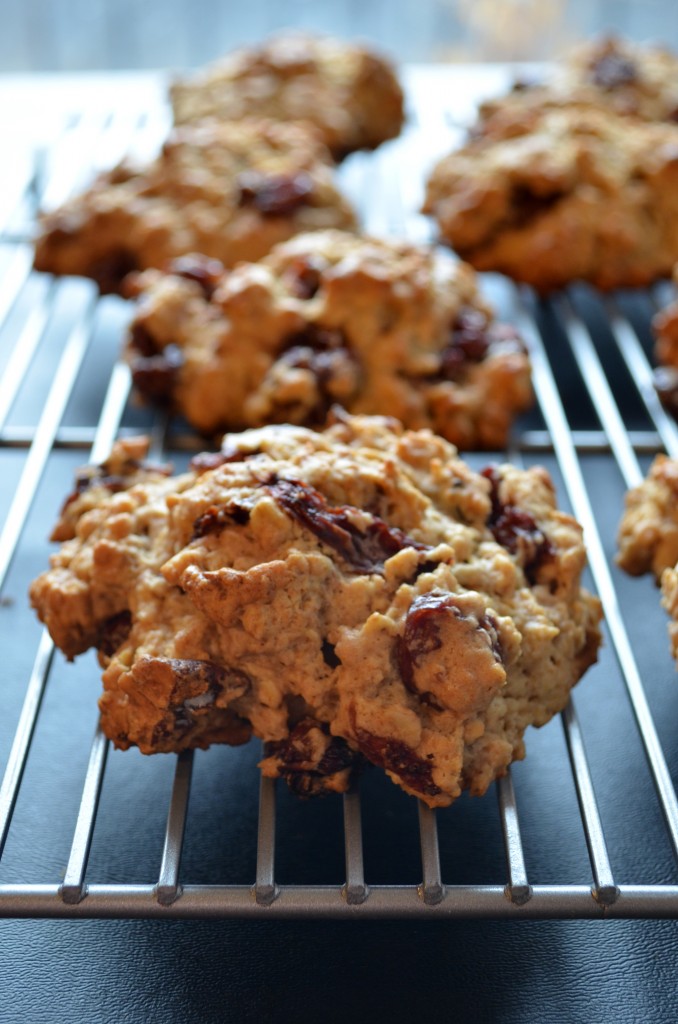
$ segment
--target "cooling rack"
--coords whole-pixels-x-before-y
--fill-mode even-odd
[[[309,883],[294,882],[284,850],[314,810],[295,805],[291,827],[280,821],[281,794],[271,780],[258,780],[253,755],[234,755],[217,785],[248,804],[241,827],[251,835],[251,872],[201,879],[185,849],[211,842],[190,813],[197,792],[211,783],[191,751],[171,759],[126,759],[128,796],[117,803],[115,819],[102,827],[112,758],[93,717],[99,675],[94,661],[67,666],[27,608],[26,586],[45,566],[49,550],[46,536],[76,464],[104,459],[116,435],[150,431],[155,453],[180,462],[201,444],[181,425],[158,420],[131,401],[129,372],[117,357],[128,309],[118,298],[99,299],[88,282],[52,279],[32,272],[30,239],[37,207],[52,207],[127,152],[150,157],[168,130],[161,75],[109,75],[75,78],[8,79],[0,83],[0,125],[9,155],[0,172],[0,603],[4,676],[0,752],[0,915],[8,917],[357,917],[638,918],[678,916],[678,805],[672,779],[678,769],[678,695],[659,598],[651,581],[626,580],[614,566],[614,536],[625,489],[639,482],[654,452],[678,453],[678,430],[662,409],[652,388],[650,318],[669,286],[639,295],[599,296],[583,287],[546,301],[490,275],[482,283],[500,313],[519,326],[531,350],[538,407],[516,427],[509,450],[491,457],[546,464],[557,481],[560,502],[583,523],[589,556],[589,583],[603,599],[606,625],[604,651],[560,719],[528,739],[528,756],[480,802],[465,800],[438,814],[404,796],[368,787],[343,797],[336,842],[342,844],[325,881],[322,864],[313,864]],[[428,240],[431,226],[419,213],[425,169],[454,143],[478,98],[502,88],[507,69],[407,68],[409,123],[402,137],[370,155],[355,154],[339,173],[370,232]],[[129,850],[129,833],[146,827],[159,862],[153,878]],[[94,740],[84,744],[82,719],[94,726]],[[161,777],[151,762],[171,765],[171,778]],[[480,466],[491,456],[471,455],[471,465]],[[475,822],[481,838],[467,838]]]

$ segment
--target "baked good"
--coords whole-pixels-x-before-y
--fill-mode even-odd
[[[670,615],[669,633],[673,656],[678,659],[678,460],[661,454],[656,456],[644,481],[628,492],[625,501],[625,510],[619,528],[617,561],[622,568],[633,576],[652,571],[661,588],[663,605]]]
[[[332,402],[354,412],[395,415],[409,427],[429,427],[462,447],[504,448],[512,419],[531,404],[530,366],[526,352],[514,329],[497,323],[478,291],[473,271],[442,252],[405,243],[390,243],[334,230],[300,235],[279,246],[257,264],[242,264],[227,274],[219,265],[196,256],[177,261],[164,273],[150,271],[130,280],[129,289],[141,299],[129,333],[127,352],[137,390],[149,400],[163,401],[205,434],[271,422],[322,423]]]
[[[678,461],[660,453],[654,460],[646,477],[640,485],[630,490],[626,495],[624,512],[618,532],[618,547],[617,562],[629,574],[638,576],[651,571],[659,582],[665,568],[674,567],[678,561]]]
[[[484,102],[480,107],[478,124],[471,130],[475,133],[491,130],[496,119],[519,118],[525,111],[536,108],[543,110],[547,107],[596,106],[624,115],[651,121],[678,122],[678,57],[666,48],[636,43],[613,35],[584,42],[572,49],[563,60],[557,62],[548,77],[542,80],[518,80],[510,93]]]
[[[425,211],[436,217],[442,238],[477,269],[498,271],[545,292],[581,278],[602,289],[645,285],[670,273],[678,258],[678,125],[633,120],[609,110],[573,107],[529,109],[518,119],[492,121],[486,132],[436,164],[427,184]]]
[[[351,207],[336,188],[328,151],[310,126],[276,123],[269,120],[245,120],[231,123],[201,123],[176,129],[153,164],[140,169],[124,164],[99,177],[88,190],[42,218],[35,250],[35,269],[58,274],[75,274],[94,278],[102,292],[119,292],[122,280],[130,271],[162,266],[169,260],[196,249],[229,265],[245,259],[256,260],[281,241],[298,232],[329,227],[353,228],[355,220]]]
[[[579,587],[585,556],[579,524],[556,508],[553,485],[545,470],[495,466],[473,473],[450,445],[428,431],[406,432],[392,420],[342,415],[324,433],[282,424],[225,436],[222,452],[197,457],[188,472],[173,478],[139,464],[139,450],[116,458],[128,475],[128,488],[103,496],[74,522],[72,501],[60,534],[72,533],[31,588],[31,601],[54,639],[69,658],[94,645],[103,664],[102,729],[119,748],[136,744],[145,754],[245,741],[252,732],[269,744],[261,768],[267,776],[284,777],[299,794],[345,790],[366,761],[382,767],[399,786],[433,806],[449,805],[465,787],[480,795],[524,750],[524,728],[543,724],[566,705],[570,689],[595,659],[599,641],[600,602]],[[92,477],[104,489],[109,466]]]
[[[179,124],[210,117],[222,120],[237,120],[247,116],[265,117],[280,121],[307,121],[312,123],[337,159],[359,149],[374,149],[384,141],[399,135],[403,121],[403,94],[389,61],[362,46],[302,33],[284,33],[271,38],[259,46],[242,48],[192,77],[175,81],[170,90],[175,122]]]
[[[653,319],[653,327],[655,334],[655,344],[654,353],[658,366],[654,369],[653,377],[655,388],[663,405],[674,417],[678,417],[678,301],[674,301],[661,310]],[[678,265],[673,272],[674,283],[678,283]]]

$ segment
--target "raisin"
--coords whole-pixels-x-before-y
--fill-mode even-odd
[[[219,452],[210,453],[204,452],[193,457],[190,462],[190,468],[198,473],[202,473],[219,468],[224,465],[244,461],[260,453],[259,449],[247,451],[231,447],[227,447]]]
[[[415,541],[398,529],[391,527],[375,515],[363,530],[350,519],[350,513],[360,513],[354,506],[330,506],[322,494],[309,485],[297,480],[274,480],[269,486],[269,490],[278,503],[302,525],[316,535],[323,543],[337,551],[357,573],[383,572],[383,562],[407,546],[420,550],[429,550],[426,546]]]
[[[410,788],[419,793],[429,796],[436,796],[442,792],[439,786],[432,781],[432,765],[430,761],[418,757],[413,750],[401,741],[378,736],[359,728],[355,728],[356,740],[360,750],[369,761],[394,773]]]
[[[127,638],[131,629],[132,619],[130,610],[124,610],[106,619],[101,625],[95,645],[97,649],[107,657],[111,657]]]
[[[283,740],[266,744],[266,754],[276,759],[279,772],[296,795],[304,797],[317,795],[327,792],[323,779],[349,769],[351,782],[362,768],[363,760],[361,755],[351,750],[343,739],[330,736],[327,725],[305,716],[290,732],[290,736]]]
[[[309,300],[317,294],[322,280],[320,267],[314,263],[311,257],[299,257],[288,267],[283,276],[294,296],[300,299]]]
[[[459,312],[452,327],[448,343],[441,353],[440,376],[448,380],[457,380],[468,363],[481,363],[495,347],[506,348],[510,345],[516,349],[524,351],[524,346],[517,331],[510,325],[491,323],[483,312],[469,307],[463,307]]]
[[[632,60],[614,52],[605,54],[595,61],[591,68],[591,81],[600,88],[608,91],[626,85],[636,82],[638,78],[638,70],[636,65]]]
[[[326,665],[332,669],[336,668],[342,664],[340,659],[336,654],[334,645],[325,639],[322,643],[321,647],[323,659]]]
[[[241,173],[236,182],[240,192],[238,202],[241,207],[252,206],[265,216],[282,216],[292,213],[303,205],[308,205],[314,189],[313,179],[306,171],[299,171],[293,174],[266,174],[255,171]]]
[[[249,521],[251,513],[249,508],[233,502],[220,506],[212,505],[202,514],[195,519],[193,527],[192,541],[221,530],[225,527],[234,523],[238,525],[246,525]]]
[[[189,659],[160,659],[169,665],[175,678],[175,682],[168,704],[168,710],[174,716],[174,730],[187,731],[193,726],[197,715],[214,707],[219,696],[227,692],[228,702],[236,699],[244,694],[251,686],[251,681],[245,672],[207,660]],[[184,697],[187,689],[194,690],[202,686],[200,691]],[[157,728],[169,735],[166,727],[161,725]]]
[[[132,377],[135,386],[142,395],[152,402],[171,405],[177,374],[185,361],[181,349],[174,345],[168,345],[158,354],[134,359],[132,363]]]
[[[94,279],[99,288],[101,294],[119,293],[123,281],[127,275],[140,269],[136,256],[131,251],[121,248],[112,250],[91,263],[88,276]]]
[[[169,267],[169,272],[173,274],[195,282],[200,286],[206,299],[210,300],[224,274],[224,266],[220,261],[200,254],[189,254],[172,261]]]
[[[488,466],[480,473],[492,483],[491,494],[492,509],[487,524],[496,541],[517,557],[529,582],[536,583],[536,575],[540,567],[555,555],[555,549],[550,540],[539,527],[531,514],[511,504],[502,504],[499,495],[500,474],[495,466]]]
[[[156,356],[161,348],[156,339],[150,332],[145,324],[137,321],[132,323],[130,330],[130,347],[134,349],[139,356],[146,357]]]

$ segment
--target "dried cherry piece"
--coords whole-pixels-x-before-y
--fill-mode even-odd
[[[130,632],[132,623],[132,616],[130,610],[124,610],[105,620],[100,627],[95,645],[98,650],[107,657],[111,657],[127,638]]]
[[[193,253],[174,259],[169,266],[170,273],[195,282],[201,287],[206,299],[210,300],[225,272],[223,264],[218,260],[197,253]]]
[[[235,524],[240,525],[246,525],[249,521],[251,514],[250,509],[235,502],[231,502],[220,506],[212,505],[202,514],[195,519],[193,526],[192,541],[203,537],[211,533],[217,532],[229,525]]]
[[[132,362],[132,373],[133,383],[140,393],[152,402],[160,404],[171,404],[173,396],[177,373],[184,363],[184,357],[180,348],[175,345],[168,345],[160,352],[154,355],[135,358]]]
[[[354,727],[356,741],[360,750],[370,762],[391,771],[404,781],[411,789],[428,796],[435,796],[441,793],[441,789],[432,779],[433,766],[430,760],[422,759],[409,747],[401,741],[375,735],[360,728]]]
[[[360,754],[352,750],[343,738],[330,736],[328,726],[309,717],[305,717],[295,725],[286,739],[266,744],[266,755],[276,758],[279,773],[286,781],[291,790],[298,796],[306,797],[328,793],[323,779],[350,768],[350,782],[362,771],[364,761]]]
[[[359,573],[383,572],[383,562],[407,546],[420,550],[430,550],[427,546],[415,541],[400,530],[390,526],[377,516],[372,516],[366,528],[362,529],[356,525],[350,517],[351,513],[361,515],[360,510],[352,506],[330,506],[325,497],[310,485],[295,480],[275,479],[268,485],[268,489],[278,503],[302,525],[316,535],[323,543],[337,551],[353,570]]]
[[[526,577],[531,584],[536,583],[536,575],[539,569],[544,563],[555,555],[555,549],[549,538],[545,535],[530,513],[514,505],[502,503],[499,497],[499,486],[501,478],[496,466],[489,466],[480,472],[492,484],[491,493],[492,509],[487,524],[496,541],[513,554],[518,556]]]
[[[241,462],[246,460],[260,453],[260,449],[246,450],[230,447],[228,447],[218,452],[203,452],[193,457],[188,467],[198,473],[202,473],[216,469],[226,464]]]
[[[653,383],[657,394],[660,400],[662,405],[669,414],[678,420],[678,369],[666,366],[662,366],[655,369],[653,373]]]
[[[286,215],[309,203],[314,190],[313,178],[306,172],[267,174],[256,171],[247,171],[238,176],[237,185],[239,191],[238,202],[239,206],[252,206],[265,216],[273,216]]]
[[[320,266],[310,257],[299,257],[288,267],[284,274],[284,278],[292,294],[299,299],[308,300],[314,297],[319,290],[322,279]]]

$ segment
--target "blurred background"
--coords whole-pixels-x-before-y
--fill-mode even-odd
[[[640,40],[659,42],[678,49],[678,3],[674,0],[427,0],[219,0],[0,0],[0,72],[67,71],[102,69],[181,68],[203,64],[241,43],[256,41],[282,27],[298,27],[371,41],[400,61],[533,60],[549,59],[583,36],[612,31]]]

